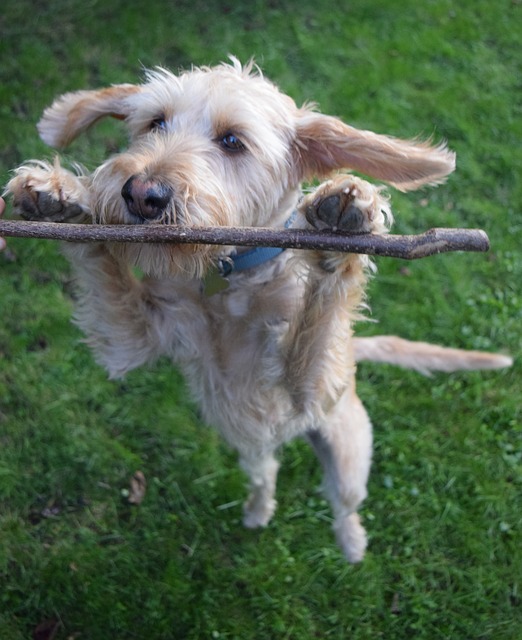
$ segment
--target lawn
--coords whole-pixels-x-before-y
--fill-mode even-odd
[[[240,525],[245,482],[234,456],[199,418],[179,375],[164,361],[115,383],[107,380],[70,322],[74,291],[69,269],[55,242],[12,239],[0,262],[0,640],[253,639],[518,640],[522,635],[522,392],[520,361],[509,371],[439,375],[429,378],[383,366],[360,366],[359,391],[375,425],[374,468],[362,514],[370,536],[369,554],[361,565],[348,566],[332,540],[330,511],[320,491],[320,472],[306,444],[297,441],[283,450],[278,494],[279,510],[266,531],[248,531]],[[522,157],[521,78],[522,6],[518,0],[403,0],[381,0],[201,1],[52,0],[37,7],[27,0],[3,0],[0,16],[0,183],[8,182],[9,171],[28,158],[52,157],[34,128],[43,109],[59,94],[76,89],[139,81],[143,67],[163,65],[173,69],[222,61],[230,52],[245,61],[254,56],[265,72],[299,103],[310,101],[358,127],[404,137],[420,135],[446,139],[458,155],[458,170],[442,188],[393,197],[397,233],[416,233],[431,227],[484,227],[493,243],[490,253],[441,255],[410,263],[382,258],[369,292],[373,321],[358,325],[359,333],[390,333],[462,347],[505,351],[519,358],[522,317]],[[71,146],[66,155],[92,168],[126,142],[120,124],[104,123]],[[140,506],[128,503],[130,480],[138,469],[147,479],[147,495]]]

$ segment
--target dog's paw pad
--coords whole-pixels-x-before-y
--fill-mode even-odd
[[[305,212],[306,217],[309,223],[319,230],[340,230],[355,234],[360,233],[368,233],[372,230],[371,219],[371,211],[360,208],[357,198],[356,192],[350,190],[323,197],[320,195],[310,204],[306,207]]]
[[[77,176],[56,164],[54,166],[44,162],[35,162],[18,168],[15,175],[7,185],[7,193],[12,194],[14,211],[26,220],[62,222],[82,221],[86,215],[79,201],[79,195],[83,190],[78,188],[80,182]]]
[[[315,229],[322,230],[343,231],[348,233],[359,234],[383,231],[385,218],[390,216],[386,198],[381,193],[381,189],[365,181],[353,176],[341,175],[319,186],[317,190],[304,198],[300,206],[307,220]]]
[[[63,222],[81,215],[82,211],[81,206],[74,204],[69,204],[59,199],[55,198],[47,192],[39,192],[26,189],[14,201],[14,206],[23,218],[27,220],[43,220],[57,222]]]

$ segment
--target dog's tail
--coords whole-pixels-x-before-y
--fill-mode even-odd
[[[354,351],[356,361],[368,361],[392,364],[401,367],[415,370],[421,374],[429,376],[435,371],[448,372],[463,370],[496,369],[512,366],[513,359],[506,355],[476,351],[472,351],[443,347],[424,342],[409,341],[395,336],[374,336],[372,337],[360,337],[354,338]]]

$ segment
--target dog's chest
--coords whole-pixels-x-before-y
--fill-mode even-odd
[[[258,424],[276,424],[286,421],[291,410],[291,401],[284,384],[285,342],[290,325],[302,301],[302,281],[293,269],[268,269],[251,278],[239,278],[227,290],[209,297],[202,297],[206,318],[206,335],[200,337],[200,357],[182,363],[191,388],[202,409],[204,419],[220,427],[221,431],[239,428],[256,430]]]
[[[297,312],[302,299],[301,284],[293,271],[288,270],[274,275],[269,271],[266,278],[246,279],[237,284],[233,282],[229,288],[208,300],[209,331],[215,357],[227,376],[243,376],[246,367],[256,366],[256,376],[260,381],[269,375],[267,359],[276,360],[282,357],[282,345],[290,323]]]

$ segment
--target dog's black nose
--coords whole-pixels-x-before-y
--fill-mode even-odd
[[[125,183],[121,191],[122,196],[130,213],[145,220],[151,220],[159,218],[165,214],[173,196],[173,190],[168,186],[160,182],[157,182],[152,179],[144,179],[138,176],[131,176]]]

